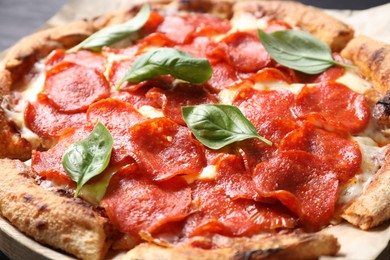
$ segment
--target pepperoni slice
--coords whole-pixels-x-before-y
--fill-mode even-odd
[[[140,88],[134,91],[128,91],[122,90],[111,93],[110,97],[121,101],[126,102],[133,106],[134,108],[138,109],[142,107],[143,106],[147,106],[158,107],[154,100],[154,99],[145,96],[148,90],[149,92],[149,88]]]
[[[152,98],[156,100],[156,103],[162,104],[162,110],[165,116],[171,119],[177,123],[183,125],[185,125],[181,110],[181,106],[186,106],[204,104],[212,104],[218,102],[217,98],[211,95],[206,89],[199,85],[185,84],[177,84],[174,89],[165,90],[158,88],[154,88],[148,91],[146,97]]]
[[[289,84],[296,82],[296,80],[292,75],[285,72],[280,69],[274,68],[266,68],[262,69],[252,76],[249,77],[250,80],[254,81],[254,83],[259,82],[266,82],[281,81],[285,82]]]
[[[193,138],[189,129],[179,125],[167,118],[155,118],[140,123],[133,126],[130,130],[130,141],[132,148],[131,152],[142,170],[149,174],[152,178],[159,181],[168,179],[180,174],[197,175],[206,165],[206,160],[203,146],[198,141]]]
[[[198,204],[198,210],[193,214],[189,216],[184,227],[184,232],[190,237],[200,235],[204,235],[212,233],[217,233],[228,236],[249,236],[265,230],[273,230],[279,228],[293,228],[297,224],[296,219],[291,213],[278,205],[268,205],[248,200],[244,200],[240,199],[234,200],[224,194],[224,190],[217,186],[215,182],[202,182],[198,181],[193,184],[193,199],[195,204]]]
[[[287,90],[258,90],[250,88],[242,88],[236,95],[233,101],[233,105],[238,106],[244,115],[253,123],[260,135],[264,135],[269,131],[267,128],[269,124],[268,122],[277,119],[294,121],[295,117],[292,112],[292,107],[296,98],[293,93]]]
[[[45,63],[46,69],[50,69],[56,65],[63,61],[74,63],[81,65],[85,67],[97,70],[100,73],[104,73],[105,70],[106,58],[99,53],[94,52],[86,50],[80,50],[76,52],[68,54],[63,49],[59,49],[52,52],[49,56]]]
[[[112,178],[106,193],[104,197],[101,201],[101,205],[104,207],[111,222],[118,230],[124,233],[128,233],[138,238],[140,230],[152,233],[167,223],[179,221],[184,218],[190,213],[191,197],[191,188],[187,187],[179,180],[172,179],[166,182],[156,183],[145,177],[138,171],[129,171],[124,170],[116,173]]]
[[[254,182],[253,182],[251,174],[246,170],[243,160],[240,156],[234,155],[225,155],[216,163],[217,171],[216,181],[218,185],[224,189],[226,195],[233,199],[237,199],[242,198],[247,199],[260,200],[260,196],[256,191]]]
[[[93,130],[86,128],[81,128],[77,130],[71,129],[67,130],[60,138],[57,144],[53,147],[47,151],[42,152],[38,151],[34,151],[32,155],[31,162],[31,166],[34,171],[39,175],[43,177],[47,180],[53,181],[59,185],[73,185],[75,184],[67,174],[64,169],[62,165],[62,157],[63,155],[70,145],[85,138]]]
[[[100,121],[102,123],[107,127],[113,136],[114,140],[114,144],[111,159],[111,163],[114,164],[118,163],[131,156],[127,152],[129,148],[128,138],[129,134],[129,129],[135,124],[145,120],[143,116],[129,104],[122,101],[109,98],[104,100],[99,101],[91,105],[87,112],[87,120],[93,125]]]
[[[76,128],[81,127],[84,123],[86,118],[85,113],[66,114],[59,112],[53,107],[44,99],[32,103],[28,103],[24,115],[24,119],[27,127],[42,138],[52,139],[59,136],[61,131],[67,128]]]
[[[112,62],[110,71],[108,77],[109,82],[112,88],[115,88],[120,82],[130,68],[132,64],[134,61],[134,59],[123,59],[121,60],[117,60]],[[125,82],[122,86],[121,88],[125,88],[126,86],[131,84],[132,83]]]
[[[286,135],[295,129],[299,128],[298,124],[293,121],[289,120],[277,119],[269,121],[265,121],[262,125],[261,131],[261,135],[272,142],[272,146],[270,146],[261,141],[256,139],[252,139],[246,140],[237,144],[240,149],[241,154],[244,160],[246,166],[248,170],[253,171],[257,164],[270,158],[274,155],[278,148],[279,144]]]
[[[298,95],[297,98],[295,111],[298,116],[304,116],[311,113],[318,113],[328,120],[337,124],[340,124],[347,128],[351,133],[356,133],[365,129],[369,121],[370,115],[370,110],[369,105],[364,96],[354,92],[344,85],[336,82],[329,82],[327,83],[323,83],[318,86],[312,87],[304,87]]]
[[[210,88],[213,92],[218,93],[222,90],[227,88],[235,84],[239,79],[233,66],[230,65],[224,62],[220,62],[212,65],[213,71],[212,77],[209,79],[208,83],[210,87]]]
[[[280,30],[286,30],[293,29],[293,27],[289,24],[283,21],[277,20],[271,20],[267,22],[267,28],[265,28],[265,32],[269,33]]]
[[[300,150],[305,151],[317,156],[329,164],[338,175],[340,183],[345,183],[356,174],[360,167],[362,159],[361,153],[357,143],[343,138],[336,134],[318,128],[306,122],[303,127],[292,132],[284,138],[279,147],[280,150]]]
[[[168,38],[180,44],[187,43],[191,42],[194,37],[201,36],[205,36],[214,35],[220,33],[224,33],[230,30],[231,27],[229,21],[220,19],[213,16],[205,14],[206,15],[198,15],[178,16],[174,15],[166,16],[163,23],[159,25],[158,31],[166,34]]]
[[[54,67],[46,73],[46,80],[43,92],[43,94],[47,96],[51,104],[56,107],[60,112],[73,113],[86,111],[89,105],[98,100],[107,97],[111,91],[108,83],[102,74],[92,69],[72,63],[66,62],[62,62]]]
[[[210,48],[214,45],[215,45],[213,41],[208,37],[195,37],[192,42],[188,44],[180,45],[174,47],[182,50],[196,57],[201,58],[206,58]]]
[[[216,58],[213,56],[221,56],[220,58],[224,59],[231,65],[235,67],[238,71],[247,73],[250,72],[256,72],[261,69],[265,67],[271,60],[268,54],[261,43],[257,36],[252,33],[248,32],[236,32],[229,35],[222,40],[212,52],[207,54],[211,57]]]
[[[287,151],[278,153],[278,155],[266,162],[261,163],[255,168],[254,178],[258,191],[264,196],[278,199],[283,204],[299,216],[304,226],[308,228],[316,230],[329,223],[333,216],[337,196],[338,184],[337,174],[330,170],[327,164],[317,157],[306,152],[300,151]]]

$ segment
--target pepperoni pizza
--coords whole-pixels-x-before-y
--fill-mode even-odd
[[[0,157],[0,213],[14,226],[37,241],[82,259],[103,259],[109,250],[128,251],[124,259],[304,259],[337,254],[340,246],[336,238],[319,231],[344,220],[364,230],[380,225],[390,218],[389,96],[390,46],[362,36],[355,37],[352,28],[314,8],[295,2],[263,1],[173,1],[163,0],[119,10],[97,18],[39,32],[24,39],[9,52],[0,71]]]

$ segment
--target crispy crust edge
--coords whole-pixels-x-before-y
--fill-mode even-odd
[[[11,50],[5,59],[4,66],[4,70],[0,70],[0,90],[1,96],[9,93],[13,84],[20,75],[29,70],[35,62],[46,55],[55,48],[66,48],[76,44],[97,30],[109,24],[120,22],[128,18],[130,12],[114,12],[98,19],[87,20],[79,22],[63,27],[51,29],[37,33],[24,39]],[[302,27],[329,44],[334,51],[338,51],[342,49],[353,36],[353,30],[348,26],[339,22],[333,23],[336,19],[329,17],[319,10],[294,2],[287,2],[282,6],[280,1],[260,1],[255,3],[260,5],[261,14],[272,15],[279,19],[288,19],[289,22]],[[20,151],[15,154],[0,154],[0,157],[9,157],[16,158],[27,159],[30,153],[22,150],[23,145],[16,145],[24,140],[15,132],[8,126],[4,125],[4,129],[10,137],[7,142],[14,144],[12,150],[9,146],[3,149],[4,144],[0,143],[0,151]],[[370,55],[369,51],[360,53],[359,57],[353,58],[353,51],[347,55],[348,46],[343,52],[344,56],[348,57],[357,64],[361,61],[363,74],[370,78],[375,82],[377,77],[375,74],[370,75],[370,68],[365,72],[364,68],[365,58]],[[387,86],[382,82],[388,82],[388,78],[382,80],[378,80],[378,86]],[[378,53],[373,64],[381,63]],[[5,119],[4,115],[0,113],[0,126]],[[240,9],[239,5],[235,5],[236,10],[246,10],[247,7]],[[239,4],[250,6],[248,1]],[[213,9],[218,13],[222,7]],[[219,1],[199,1],[211,3]],[[187,9],[194,9],[194,7],[188,6]],[[229,6],[225,11],[230,12]],[[171,1],[160,1],[165,3]],[[228,3],[235,1],[225,1]],[[203,8],[201,4],[198,8]],[[330,31],[327,29],[329,24]],[[353,212],[352,209],[347,212]],[[371,221],[373,224],[377,221]]]
[[[318,233],[308,234],[296,232],[288,234],[268,235],[260,235],[250,238],[235,238],[217,237],[216,240],[221,239],[219,248],[215,249],[206,249],[187,247],[189,246],[166,248],[149,243],[143,243],[130,250],[123,258],[124,260],[147,259],[167,259],[200,260],[213,259],[217,260],[230,259],[314,259],[320,256],[334,256],[338,251],[340,247],[335,237],[322,233]]]
[[[26,166],[23,162],[17,160],[1,159],[0,162],[1,167],[0,190],[0,214],[21,231],[43,244],[49,245],[54,248],[58,248],[74,255],[81,259],[102,259],[109,248],[110,244],[109,236],[111,227],[107,219],[100,216],[88,205],[81,200],[77,200],[63,196],[51,191],[43,189],[34,182],[33,175],[30,168]]]
[[[317,8],[297,2],[289,1],[243,1],[237,3],[234,7],[234,12],[249,12],[259,16],[268,16],[285,21],[306,31],[317,37],[329,45],[333,52],[340,52],[354,36],[354,31],[352,27],[329,15]]]

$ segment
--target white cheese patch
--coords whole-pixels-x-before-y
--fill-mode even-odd
[[[139,108],[138,111],[140,113],[144,116],[148,118],[155,118],[164,117],[164,116],[163,112],[159,109],[155,108],[154,107],[145,105]]]
[[[15,92],[21,96],[20,101],[11,109],[13,110],[8,109],[7,99],[5,97],[3,100],[1,106],[8,120],[14,122],[20,130],[21,137],[29,141],[34,149],[38,147],[42,144],[42,139],[26,127],[24,119],[24,112],[29,102],[33,102],[36,101],[38,93],[42,91],[45,83],[44,62],[37,62],[32,70],[36,74],[31,81],[27,83],[23,89]]]
[[[232,28],[231,31],[250,31],[260,29],[265,29],[268,25],[268,18],[264,17],[258,19],[252,14],[245,12],[243,12],[238,15],[235,15],[231,20],[231,24]]]
[[[385,158],[385,150],[389,149],[390,145],[383,147],[378,147],[375,141],[368,137],[352,137],[352,139],[358,143],[362,154],[362,162],[360,171],[351,182],[346,185],[339,192],[338,203],[342,205],[347,204],[355,199],[363,193],[366,187],[370,181],[372,177],[377,171],[383,163]]]
[[[186,181],[189,185],[190,184],[197,180],[203,180],[210,181],[215,180],[215,179],[217,175],[216,166],[214,165],[210,165],[205,167],[204,167],[202,171],[199,175],[195,176],[186,175],[182,177],[186,180]]]
[[[365,80],[355,71],[351,69],[347,69],[343,76],[339,77],[336,81],[336,82],[341,83],[345,85],[355,92],[360,94],[364,94],[368,90],[371,88],[371,85]]]

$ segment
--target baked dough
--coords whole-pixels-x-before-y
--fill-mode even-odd
[[[5,159],[0,161],[0,213],[20,230],[40,242],[65,251],[83,259],[99,259],[103,257],[110,245],[111,233],[108,220],[101,216],[85,203],[80,200],[66,197],[55,191],[46,190],[37,185],[35,177],[30,168],[20,161]],[[258,17],[269,16],[284,20],[313,34],[324,41],[335,51],[343,50],[342,55],[361,68],[363,74],[373,82],[376,89],[383,94],[388,90],[390,73],[389,46],[361,36],[348,43],[353,37],[353,28],[325,14],[319,10],[296,2],[268,1],[246,1],[236,4],[232,1],[191,1],[160,1],[154,8],[163,8],[167,10],[193,10],[208,11],[227,18],[246,12]],[[241,257],[247,259],[248,257],[261,258],[266,257],[282,259],[311,258],[320,255],[334,255],[340,247],[332,235],[294,233],[268,237],[261,236],[250,239],[233,239],[228,243],[225,237],[225,248],[206,250],[190,248],[164,248],[151,244],[141,244],[126,254],[126,259],[165,259],[179,258],[184,259],[221,259]],[[46,56],[52,50],[58,48],[68,48],[75,45],[96,31],[106,26],[124,21],[135,15],[136,7],[124,10],[116,11],[99,18],[77,22],[66,26],[49,29],[35,34],[22,40],[9,52],[4,61],[4,66],[0,71],[0,101],[20,86],[22,76],[30,71],[35,62]],[[386,163],[376,175],[362,196],[347,208],[342,217],[364,229],[371,228],[390,218],[390,209],[387,203],[390,199],[389,185],[390,179],[390,159],[387,158]],[[23,160],[29,159],[33,148],[19,133],[13,124],[8,122],[2,109],[0,115],[0,158],[17,158]],[[379,203],[373,204],[373,200]]]

